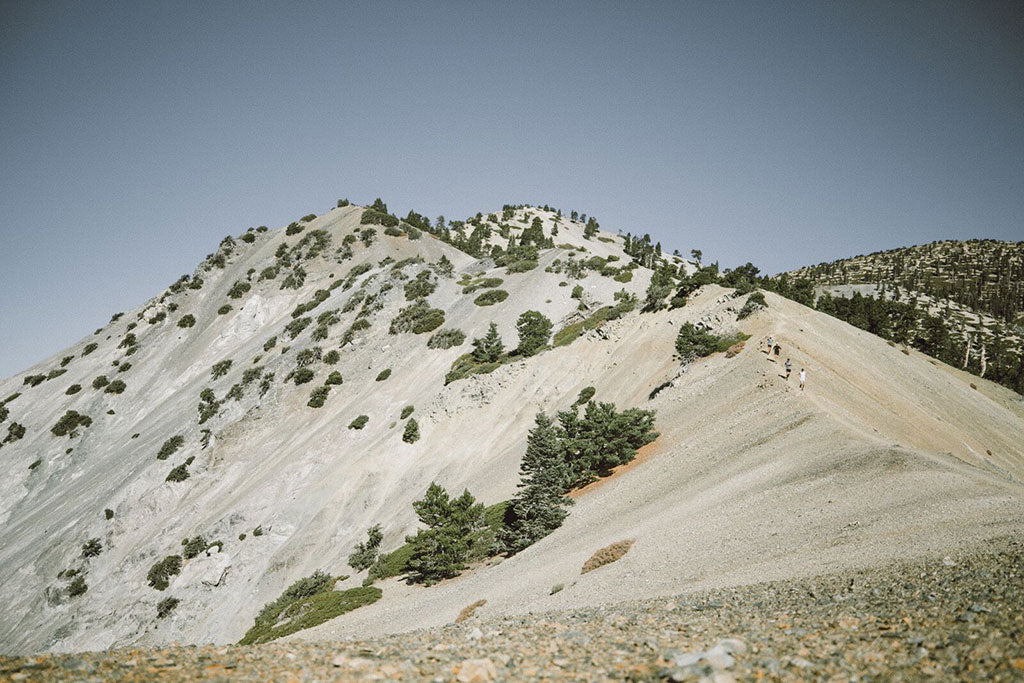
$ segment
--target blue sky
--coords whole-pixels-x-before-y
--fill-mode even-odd
[[[1020,3],[763,3],[749,2],[593,3],[205,3],[0,3],[0,377],[14,374],[105,324],[112,313],[138,305],[193,268],[225,236],[262,223],[276,228],[310,212],[324,212],[343,196],[364,204],[381,195],[393,210],[461,218],[511,202],[546,203],[595,215],[604,229],[649,233],[667,249],[699,249],[725,267],[751,261],[770,272],[881,249],[950,238],[1024,239],[1024,10]]]

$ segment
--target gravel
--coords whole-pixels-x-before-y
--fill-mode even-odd
[[[795,580],[774,582],[589,608],[490,620],[471,618],[462,624],[371,639],[324,643],[293,642],[246,647],[179,647],[10,658],[0,657],[0,680],[120,680],[165,679],[266,680],[383,679],[467,681],[541,679],[740,680],[845,679],[901,680],[922,678],[1008,680],[1024,679],[1024,539],[1003,537],[944,557]]]

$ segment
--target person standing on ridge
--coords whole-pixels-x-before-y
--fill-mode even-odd
[[[785,378],[787,382],[792,370],[792,365],[791,361],[788,357],[785,363]]]
[[[799,387],[802,392],[805,386],[806,380],[806,370],[803,368],[801,368],[800,373],[800,383]]]

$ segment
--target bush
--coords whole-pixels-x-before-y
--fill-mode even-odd
[[[239,642],[240,645],[262,644],[320,624],[357,608],[377,601],[382,596],[382,590],[374,587],[361,587],[340,591],[334,591],[329,588],[335,581],[329,576],[330,584],[310,595],[301,597],[290,597],[287,591],[275,601],[265,606],[257,616],[254,625]]]
[[[68,435],[75,436],[75,431],[79,426],[88,427],[91,425],[92,421],[90,417],[73,410],[68,410],[51,429],[52,434],[57,437]]]
[[[404,294],[406,299],[410,301],[427,297],[436,290],[436,283],[430,280],[431,270],[423,270],[413,279],[407,282],[404,286]]]
[[[610,474],[613,468],[631,462],[639,448],[655,440],[659,435],[654,429],[654,411],[634,409],[617,412],[614,404],[589,402],[582,418],[577,415],[575,407],[558,413],[559,428],[556,432],[568,470],[567,477],[568,489],[585,485],[598,478]]]
[[[229,304],[225,304],[217,310],[218,315],[224,315],[228,313],[232,310],[232,306]]]
[[[304,367],[297,369],[293,377],[295,385],[299,385],[310,382],[313,378],[315,374],[313,370],[309,368]]]
[[[209,547],[204,537],[200,535],[193,538],[187,538],[182,541],[183,550],[182,552],[185,559],[190,559],[194,558],[204,551]]]
[[[100,375],[93,380],[92,385],[93,389],[100,389],[106,386],[109,382],[108,378],[104,375]]]
[[[251,289],[251,285],[246,281],[240,281],[235,281],[227,293],[227,296],[232,299],[239,299]]]
[[[41,374],[39,375],[31,375],[24,378],[23,384],[33,387],[37,386],[46,380],[46,376]]]
[[[215,395],[211,389],[205,388],[200,395],[200,402],[198,406],[199,418],[199,424],[202,424],[209,419],[215,416],[220,408],[221,402],[216,399]]]
[[[286,236],[292,236],[300,233],[304,230],[304,226],[300,225],[296,222],[293,222],[286,227],[285,232]]]
[[[168,482],[181,482],[188,479],[191,476],[187,469],[188,463],[184,463],[178,466],[177,466],[170,471],[165,479]]]
[[[405,426],[402,437],[403,442],[410,443],[414,443],[419,440],[420,436],[417,420],[413,419],[409,419]]]
[[[77,597],[87,592],[88,587],[84,577],[79,575],[74,578],[70,583],[68,587],[68,595],[72,598]]]
[[[300,220],[300,222],[306,223],[310,222],[316,218],[316,214],[311,213],[302,217]]]
[[[433,309],[423,300],[418,300],[414,303],[402,309],[391,322],[389,329],[389,334],[396,334],[404,332],[411,332],[418,334],[432,331],[444,324],[444,312],[439,309]]]
[[[379,373],[374,381],[380,382],[385,380],[389,378],[391,374],[391,368],[386,368]]]
[[[756,311],[767,307],[767,305],[763,292],[755,291],[749,295],[744,305],[737,314],[737,319],[744,319]]]
[[[372,224],[381,225],[387,227],[395,227],[400,223],[396,216],[386,213],[386,211],[380,211],[372,209],[365,209],[359,222],[363,225],[368,225]],[[366,229],[361,232],[365,233]]]
[[[616,561],[625,555],[636,540],[630,539],[617,542],[598,550],[586,561],[581,570],[581,574],[585,574],[598,568]]]
[[[102,552],[103,548],[99,538],[92,538],[84,543],[81,548],[81,557],[87,559],[99,556]]]
[[[167,460],[171,455],[184,446],[184,437],[181,435],[176,435],[166,440],[162,445],[156,457],[159,460]]]
[[[675,348],[680,357],[684,359],[700,358],[710,355],[715,352],[718,344],[718,337],[703,329],[699,329],[689,322],[685,322],[681,327],[676,339]]]
[[[489,290],[481,294],[474,299],[474,303],[479,306],[488,306],[502,302],[507,299],[509,295],[507,291],[499,289],[492,290]]]
[[[262,349],[266,352],[275,347],[277,343],[277,336],[273,336],[265,342]]]
[[[24,437],[26,430],[24,426],[16,422],[13,422],[8,425],[8,432],[7,436],[2,443],[12,443],[19,440]]]
[[[384,229],[384,234],[388,236],[395,237],[399,237],[405,234],[400,228],[389,226]]]
[[[194,316],[191,314],[186,314],[179,319],[177,326],[181,328],[190,328],[194,326],[196,321]]]
[[[114,511],[108,508],[104,510],[104,512],[106,520],[111,520],[114,516]]]
[[[81,391],[82,386],[78,384],[74,384],[69,386],[65,393],[67,395],[73,395]],[[2,412],[2,409],[0,409],[0,412]]]
[[[169,555],[151,566],[147,574],[147,581],[149,586],[157,590],[164,591],[169,585],[169,577],[177,575],[180,573],[182,566],[182,558],[178,555]]]
[[[400,419],[405,419],[409,417],[414,411],[414,406],[408,405],[403,408],[400,415]]]
[[[323,361],[327,364],[331,365],[336,364],[340,360],[340,356],[339,352],[335,350],[331,350],[323,357]]]
[[[348,426],[349,429],[360,430],[367,424],[369,419],[367,415],[360,415],[351,422]]]
[[[211,367],[211,378],[215,380],[227,374],[231,367],[233,362],[230,358],[216,363]]]
[[[407,537],[407,541],[412,547],[412,553],[407,565],[415,574],[415,579],[429,583],[458,575],[470,557],[479,552],[480,532],[487,528],[484,506],[476,502],[473,496],[466,489],[460,497],[452,499],[442,487],[432,482],[423,499],[414,502],[413,506],[420,520],[427,528],[419,530],[415,536]]]
[[[169,616],[180,603],[180,599],[173,597],[169,597],[160,601],[157,605],[157,618],[161,619]]]
[[[276,266],[270,266],[263,269],[260,273],[258,277],[258,283],[266,280],[274,280],[277,276],[279,272],[279,268]]]
[[[489,326],[488,331],[482,338],[477,338],[472,341],[473,350],[472,355],[472,359],[477,363],[488,363],[497,362],[501,356],[504,350],[504,346],[497,328],[496,324],[492,322]]]
[[[288,332],[290,339],[294,339],[308,326],[312,323],[312,318],[308,317],[302,317],[294,320],[284,327],[285,331]]]
[[[82,352],[82,356],[86,356],[95,351],[98,346],[96,343],[89,343],[84,347]]]
[[[325,381],[325,385],[330,386],[339,385],[343,384],[343,378],[340,372],[336,371],[332,371],[329,375]]]
[[[125,382],[121,380],[114,380],[107,385],[105,389],[105,393],[115,394],[119,394],[123,393],[126,388]]]
[[[596,389],[592,386],[589,386],[582,389],[579,394],[573,405],[574,406],[584,405],[590,401],[596,393]]]
[[[465,333],[458,329],[454,328],[447,328],[438,331],[427,340],[427,347],[433,349],[446,349],[461,345],[465,342],[466,337]]]
[[[332,387],[326,385],[319,387],[315,388],[311,393],[310,399],[307,403],[307,407],[318,408],[323,406]]]

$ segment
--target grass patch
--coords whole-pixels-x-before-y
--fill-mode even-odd
[[[467,606],[460,611],[455,620],[456,624],[461,623],[469,619],[477,609],[487,604],[487,599],[481,599]]]
[[[492,289],[481,294],[474,299],[474,303],[479,306],[488,306],[502,302],[507,299],[509,295],[507,291],[499,289]]]
[[[254,625],[239,642],[240,645],[262,644],[320,624],[350,611],[377,601],[383,593],[376,587],[359,587],[341,591],[334,591],[330,589],[335,579],[328,576],[329,581],[310,595],[303,595],[303,590],[293,590],[306,579],[301,580],[288,589],[275,601],[266,605],[256,618]]]

